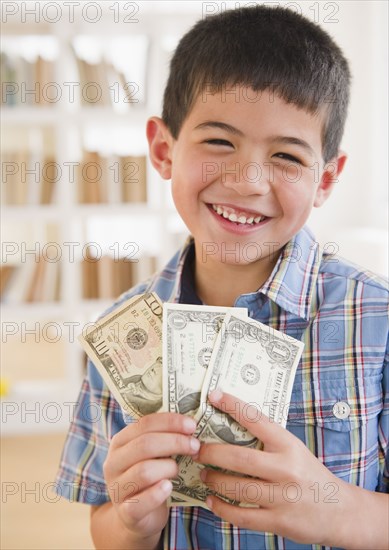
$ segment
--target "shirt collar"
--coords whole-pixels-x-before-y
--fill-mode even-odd
[[[304,319],[309,320],[311,307],[311,303],[320,265],[322,253],[319,248],[319,244],[315,240],[313,235],[307,227],[304,227],[284,248],[270,276],[258,292],[266,296],[283,309]]]
[[[193,237],[189,235],[181,249],[173,256],[162,272],[156,275],[150,282],[147,291],[152,292],[156,292],[162,301],[173,302],[180,302],[181,289],[182,283],[182,277],[185,264],[188,254],[193,247],[194,243]]]
[[[314,237],[308,228],[304,227],[284,248],[271,274],[263,286],[254,293],[245,296],[251,296],[255,299],[260,294],[270,299],[281,308],[304,319],[309,320],[312,298],[319,269],[322,254]],[[188,303],[199,303],[192,297],[197,297],[194,285],[193,270],[191,277],[187,279],[187,270],[192,268],[194,245],[193,237],[189,236],[180,251],[174,256],[161,274],[152,280],[148,290],[157,292],[162,300],[173,302],[187,301],[187,296],[191,297]]]

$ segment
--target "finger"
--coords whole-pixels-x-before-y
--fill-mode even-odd
[[[215,471],[211,469],[206,469],[201,471],[201,480],[214,492],[224,496],[231,500],[257,506],[261,506],[261,508],[268,508],[276,501],[279,495],[279,483],[265,483],[261,480],[253,478],[236,476],[229,473],[224,473],[219,471]]]
[[[163,504],[170,495],[172,490],[172,485],[171,481],[165,479],[131,498],[121,504],[124,510],[126,515],[133,523],[137,523],[143,519],[157,508]]]
[[[125,499],[130,500],[149,487],[165,479],[171,479],[176,477],[178,469],[177,463],[172,459],[156,459],[138,463],[118,478],[114,483],[110,484],[110,490],[111,500],[117,503],[123,502]]]
[[[281,476],[284,469],[283,463],[277,453],[271,453],[241,446],[220,444],[202,443],[196,462],[218,466],[224,469],[261,478],[265,480],[273,480],[277,479]]]
[[[131,440],[136,438],[143,433],[162,432],[192,434],[196,428],[196,423],[191,417],[175,413],[156,413],[147,415],[136,421],[128,425],[115,435],[112,439],[111,446],[115,448],[125,445]]]
[[[123,472],[132,466],[142,461],[150,459],[170,457],[173,455],[194,455],[198,453],[200,446],[199,440],[191,436],[184,435],[179,433],[145,433],[116,451],[115,460],[115,467],[117,472]]]
[[[253,508],[241,507],[229,504],[217,497],[212,496],[207,498],[206,503],[213,513],[229,523],[231,523],[242,528],[252,530],[263,532],[275,532],[273,525],[275,525],[275,514],[273,510],[271,510],[260,508]]]
[[[224,393],[219,390],[216,390],[209,394],[208,398],[212,405],[231,416],[241,425],[249,430],[249,432],[262,441],[267,448],[266,450],[277,449],[283,448],[288,445],[291,435],[287,430],[265,416],[258,405],[251,403],[247,403],[227,393]]]
[[[262,491],[258,481],[252,478],[244,478],[220,472],[215,472],[210,469],[202,471],[201,476],[202,480],[212,492],[222,495],[233,501],[242,502],[257,506],[261,504]]]

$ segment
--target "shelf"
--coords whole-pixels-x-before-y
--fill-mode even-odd
[[[46,319],[59,319],[63,316],[65,312],[68,313],[68,305],[62,302],[35,302],[33,303],[19,303],[15,304],[7,303],[1,303],[2,319],[10,321],[24,319],[35,319],[39,320]]]
[[[15,383],[8,395],[1,399],[2,416],[1,423],[1,433],[3,437],[16,435],[62,431],[67,429],[72,419],[72,415],[78,398],[79,389],[69,384],[65,386],[62,381],[49,381],[30,380]]]
[[[38,221],[43,222],[64,220],[68,221],[72,220],[75,221],[90,217],[103,216],[108,219],[120,216],[126,216],[130,215],[145,218],[167,215],[174,218],[179,216],[172,207],[166,209],[162,208],[153,208],[142,203],[123,203],[119,204],[103,203],[97,204],[79,204],[66,208],[60,206],[56,204],[46,205],[3,205],[1,213],[3,224],[4,222],[25,221]]]
[[[3,223],[6,221],[33,221],[33,219],[38,219],[43,222],[50,221],[58,221],[64,215],[62,207],[52,204],[50,205],[2,205],[2,209],[1,214]]]
[[[55,124],[58,120],[60,116],[59,109],[56,107],[49,107],[43,106],[39,107],[16,106],[12,107],[2,107],[2,125],[9,124],[14,124],[33,125],[31,124],[48,125]]]
[[[99,204],[81,204],[75,205],[72,209],[72,217],[75,218],[97,216],[102,215],[105,217],[115,217],[119,215],[129,215],[129,214],[143,217],[158,216],[161,214],[161,208],[152,208],[143,203],[122,203],[118,204],[104,203]]]
[[[64,316],[69,317],[70,314],[74,319],[90,317],[92,315],[100,315],[114,303],[115,299],[94,299],[88,300],[84,299],[80,300],[75,303],[69,303],[64,301],[56,302],[45,302],[23,303],[12,304],[8,303],[1,303],[2,317],[3,321],[9,321],[25,319],[50,320],[62,319]]]
[[[53,106],[26,106],[2,107],[2,124],[10,124],[31,125],[35,124],[44,125],[53,125],[65,122],[63,117],[66,117],[66,122],[89,124],[108,123],[114,123],[121,126],[132,125],[144,127],[145,121],[152,114],[150,109],[144,106],[130,105],[127,111],[120,112],[111,107],[81,107],[75,110],[73,105],[57,105]]]
[[[34,70],[40,83],[54,81],[64,89],[56,103],[6,104],[2,110],[2,120],[4,161],[18,163],[20,171],[9,175],[10,187],[5,189],[3,197],[14,204],[2,204],[3,241],[14,243],[16,252],[5,257],[21,266],[23,250],[41,250],[46,243],[59,243],[62,247],[60,270],[61,292],[54,294],[41,292],[26,294],[18,291],[27,283],[49,273],[48,282],[54,281],[49,269],[24,271],[16,282],[17,292],[8,294],[8,299],[18,300],[19,296],[44,297],[61,296],[59,302],[1,303],[5,346],[13,338],[28,367],[28,372],[22,376],[23,382],[15,382],[1,404],[7,415],[1,429],[5,435],[45,432],[67,428],[70,416],[65,402],[76,401],[84,368],[84,355],[76,339],[85,324],[94,320],[112,306],[116,299],[80,299],[81,295],[98,295],[85,292],[83,276],[93,279],[83,268],[81,253],[91,243],[97,243],[107,256],[113,249],[118,257],[132,258],[131,253],[156,258],[156,268],[162,267],[177,249],[178,233],[182,230],[172,201],[167,200],[168,182],[163,182],[148,160],[139,177],[143,177],[141,190],[147,189],[147,194],[130,194],[128,187],[134,175],[121,164],[126,157],[141,157],[147,152],[145,124],[149,117],[160,113],[162,92],[167,76],[170,51],[177,39],[201,14],[201,6],[193,1],[173,9],[169,2],[140,3],[138,13],[133,13],[134,2],[103,4],[102,19],[95,24],[80,16],[83,6],[75,6],[75,21],[68,21],[66,8],[60,10],[62,19],[55,25],[44,21],[39,2],[34,4],[41,15],[38,23],[31,15],[23,23],[20,10],[3,24],[4,50],[30,63],[15,63],[8,80],[26,82],[26,90],[34,89],[29,71]],[[106,83],[99,71],[106,66],[100,63],[95,80],[89,67],[97,62],[95,50],[76,53],[77,37],[99,40],[97,49],[105,53],[105,48],[114,38],[141,35],[148,38],[147,63],[137,67],[140,55],[137,49],[129,48],[128,82],[138,80],[130,73],[138,74],[142,95],[132,97],[145,98],[145,103],[124,103],[125,95],[110,88],[118,102],[111,105],[112,95],[102,97],[106,104],[88,105],[81,103],[79,89],[84,81]],[[74,338],[62,340],[63,371],[51,363],[40,349],[34,358],[29,347],[34,339],[34,327],[41,331],[52,325],[53,336],[56,326],[73,326]],[[102,186],[100,195],[86,195],[78,171],[71,178],[64,167],[77,162],[83,170],[88,161],[88,152],[104,158]],[[57,162],[63,173],[46,195],[41,192],[50,177],[40,174],[40,182],[31,173],[24,180],[20,176],[23,163],[29,169],[39,162]],[[53,68],[42,63],[36,64],[33,50],[23,50],[21,36],[31,36],[39,56],[44,60],[50,49],[40,50],[43,35],[54,37],[57,47],[51,53],[55,64]],[[124,282],[146,278],[153,267],[146,261],[144,271],[134,269],[134,278],[123,276]],[[128,73],[108,59],[115,69],[108,79],[109,83]],[[50,404],[54,404],[47,414],[59,412],[58,422],[47,421],[41,411]],[[109,198],[109,203],[78,203],[77,198]],[[81,85],[74,89],[74,99],[69,98],[69,88],[62,83],[75,81]],[[145,198],[149,202],[113,202],[122,198]],[[18,365],[22,364],[8,348],[7,364],[12,369],[12,357]],[[32,413],[23,421],[23,413],[37,408],[40,412],[38,422]],[[65,244],[77,244],[71,261]],[[104,273],[107,290],[110,272],[108,268]],[[20,90],[10,99],[21,101]],[[139,20],[134,24],[128,24],[130,15]],[[42,196],[53,203],[39,204]],[[106,159],[115,163],[115,170],[109,163],[107,171]],[[130,244],[138,244],[138,250],[132,250]],[[19,337],[25,329],[26,339]],[[91,6],[89,16],[95,15]],[[30,204],[16,204],[26,200]],[[117,51],[127,53],[124,47]]]

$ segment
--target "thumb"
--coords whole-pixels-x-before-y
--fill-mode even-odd
[[[263,442],[267,450],[273,450],[280,449],[288,445],[291,434],[284,428],[272,420],[262,412],[261,408],[258,403],[253,402],[247,403],[232,395],[221,391],[219,388],[210,393],[208,397],[211,404],[223,412],[229,415],[253,435]]]

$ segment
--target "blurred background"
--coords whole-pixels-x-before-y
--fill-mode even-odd
[[[54,481],[65,436],[84,372],[86,362],[76,338],[84,326],[93,320],[124,290],[164,265],[186,236],[185,228],[173,208],[168,183],[161,180],[151,167],[146,155],[145,122],[150,115],[161,115],[161,102],[170,56],[179,38],[196,20],[227,8],[263,2],[216,2],[164,1],[108,2],[2,2],[1,70],[2,74],[1,291],[2,312],[1,391],[2,434],[1,451],[2,503],[1,547],[5,549],[84,549],[93,547],[89,533],[89,507],[61,500],[53,492]],[[338,185],[329,202],[312,214],[310,225],[323,247],[379,273],[387,274],[388,135],[387,88],[387,1],[362,1],[312,2],[265,2],[285,5],[318,23],[335,38],[350,62],[353,75],[352,101],[343,146],[350,157]]]

